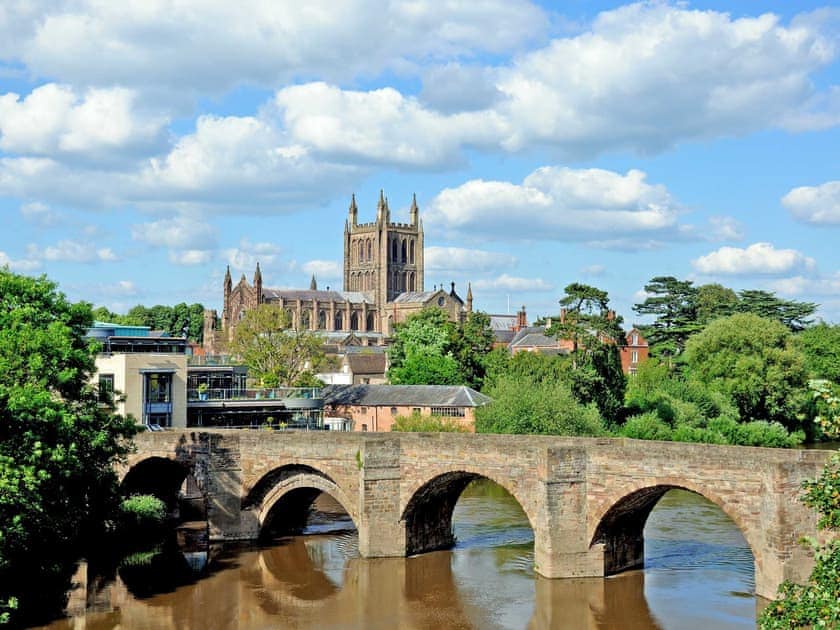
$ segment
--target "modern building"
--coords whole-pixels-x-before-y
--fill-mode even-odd
[[[398,416],[409,416],[415,413],[452,418],[469,430],[474,431],[475,409],[491,402],[489,397],[466,386],[428,385],[372,385],[331,385],[323,388],[324,407],[327,416],[334,419],[343,418],[356,431],[388,432]]]
[[[431,291],[424,290],[424,234],[416,199],[412,200],[409,223],[392,222],[388,201],[381,191],[374,223],[359,223],[356,201],[352,196],[344,231],[343,291],[319,289],[314,276],[307,291],[265,288],[259,263],[250,284],[244,274],[234,286],[228,267],[223,282],[223,309],[220,318],[214,310],[205,313],[204,332],[205,348],[210,355],[219,352],[223,343],[232,339],[238,322],[247,311],[263,304],[270,304],[285,310],[292,328],[333,333],[351,333],[365,345],[382,345],[392,333],[394,324],[404,321],[411,314],[432,305],[445,309],[453,321],[461,320],[472,308],[472,292],[468,289],[466,301],[457,294],[453,283],[449,291],[437,286]]]
[[[143,326],[126,326],[97,322],[88,331],[88,336],[101,341],[102,347],[95,360],[99,387],[104,399],[113,397],[116,411],[123,415],[130,415],[139,423],[149,426],[172,427],[187,427],[187,341],[183,338],[169,337]]]

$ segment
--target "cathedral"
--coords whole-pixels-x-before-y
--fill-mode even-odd
[[[453,321],[461,321],[472,308],[472,292],[468,289],[465,301],[458,296],[453,282],[449,291],[436,287],[431,291],[424,291],[424,233],[415,196],[412,201],[408,223],[391,222],[389,205],[384,192],[380,192],[375,222],[359,223],[355,195],[351,199],[344,233],[343,291],[319,290],[314,276],[308,290],[273,289],[264,286],[258,262],[251,284],[244,275],[233,286],[229,266],[223,281],[223,309],[220,319],[216,311],[208,311],[205,316],[204,344],[207,352],[216,353],[233,337],[237,323],[246,311],[264,303],[285,309],[293,328],[321,331],[329,342],[339,344],[382,345],[392,333],[394,324],[402,322],[409,316],[429,306],[443,308]]]

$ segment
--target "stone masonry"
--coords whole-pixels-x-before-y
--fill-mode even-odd
[[[313,489],[328,493],[343,506],[358,528],[360,553],[365,557],[406,556],[452,545],[451,512],[462,490],[472,480],[483,476],[503,486],[518,500],[534,531],[536,572],[548,578],[603,576],[642,565],[643,558],[643,528],[649,512],[668,489],[681,488],[696,492],[717,504],[737,525],[754,553],[756,593],[771,599],[782,580],[804,581],[813,561],[797,541],[815,530],[816,516],[798,501],[801,480],[816,477],[829,456],[824,452],[608,439],[497,435],[234,431],[147,432],[136,437],[137,449],[120,472],[121,476],[142,462],[158,458],[178,462],[206,496],[210,538],[217,540],[255,539],[269,520],[300,518],[300,501],[290,497],[314,497]]]

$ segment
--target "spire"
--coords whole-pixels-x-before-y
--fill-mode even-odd
[[[417,225],[418,219],[419,210],[417,204],[416,197],[416,193],[413,193],[412,199],[412,203],[410,209],[410,221],[411,225]]]
[[[224,288],[229,291],[232,284],[232,283],[229,264],[226,269],[226,271],[224,279]]]
[[[466,297],[467,312],[472,312],[473,300],[473,296],[471,288],[471,283],[468,283],[468,289]]]
[[[348,212],[349,218],[349,224],[354,227],[357,223],[357,215],[358,211],[355,198],[354,192],[351,196],[351,201]]]
[[[310,285],[310,290],[317,290],[317,283],[315,275],[313,274],[311,278]]]
[[[377,222],[381,222],[384,221],[387,204],[384,194],[384,190],[380,188],[380,195],[377,207]]]
[[[256,268],[253,281],[255,286],[259,283],[260,285],[262,281],[262,276],[260,266],[258,261],[256,264]]]

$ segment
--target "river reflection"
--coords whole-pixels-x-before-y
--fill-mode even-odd
[[[481,483],[469,486],[457,504],[453,520],[458,541],[455,549],[408,558],[360,559],[355,532],[346,530],[287,538],[270,547],[215,550],[202,574],[178,578],[185,582],[177,587],[152,567],[144,577],[142,567],[121,568],[112,582],[102,585],[90,580],[91,587],[72,593],[70,611],[78,615],[53,623],[50,628],[401,628],[442,630],[452,628],[621,628],[625,629],[676,628],[754,628],[753,563],[750,551],[735,527],[716,506],[691,493],[675,491],[666,494],[652,513],[646,529],[646,569],[603,579],[549,580],[533,574],[533,534],[517,502],[496,485]],[[78,581],[87,582],[87,576],[81,571]]]

